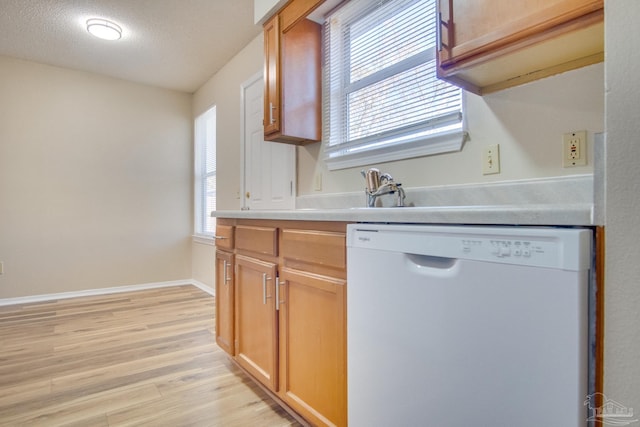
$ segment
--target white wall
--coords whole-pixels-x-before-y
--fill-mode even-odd
[[[640,158],[640,85],[636,79],[640,74],[640,56],[636,54],[640,45],[640,32],[636,30],[640,17],[640,3],[635,0],[605,1],[606,101],[606,247],[605,288],[605,366],[604,375],[606,396],[634,410],[636,420],[640,406],[640,229],[637,219],[640,212],[640,169],[638,165]]]
[[[0,56],[0,261],[4,261],[5,274],[0,277],[0,298],[17,297],[191,278],[192,188],[192,132],[191,95],[127,82],[120,80]]]
[[[406,187],[477,183],[591,173],[593,169],[591,161],[586,167],[562,168],[561,157],[561,143],[563,133],[578,130],[587,130],[589,149],[592,145],[594,132],[602,132],[604,128],[604,64],[597,64],[482,97],[465,92],[467,126],[470,136],[462,151],[401,161],[373,165],[390,174]],[[329,172],[323,161],[323,147],[319,143],[299,148],[298,195],[356,191],[363,190],[363,180],[360,174],[361,167]],[[482,176],[481,151],[486,145],[500,143],[501,174]],[[315,174],[322,174],[323,188],[321,192],[314,191],[314,178]],[[407,202],[412,198],[408,192]]]
[[[604,131],[604,64],[590,66],[482,97],[466,93],[466,113],[470,138],[459,152],[374,165],[391,174],[406,187],[476,183],[591,173],[593,169],[590,157],[587,167],[562,168],[561,157],[562,133],[578,130],[588,130],[588,152],[592,149],[593,133]],[[252,75],[263,70],[263,39],[261,34],[194,95],[194,115],[198,114],[213,104],[218,104],[218,177],[224,177],[218,188],[218,208],[222,209],[240,209],[240,122],[239,85]],[[360,167],[329,172],[323,161],[322,142],[309,145],[298,147],[298,195],[307,195],[359,191],[363,188]],[[485,145],[500,143],[501,165],[502,173],[483,177],[481,170],[481,153]],[[323,191],[315,191],[315,174],[322,174]]]
[[[192,243],[191,253],[192,259],[192,278],[200,284],[210,288],[211,292],[215,292],[215,246],[213,246],[213,242],[208,243],[204,243],[195,239]]]
[[[261,34],[248,45],[195,93],[193,99],[193,117],[195,118],[213,105],[216,105],[217,121],[216,131],[217,149],[217,209],[240,209],[240,194],[241,106],[240,97],[242,84],[262,69],[263,63],[263,38]],[[212,288],[215,283],[215,247],[194,241],[192,245],[193,261],[193,278]]]
[[[217,119],[216,135],[217,143],[217,209],[240,209],[240,164],[241,104],[240,100],[241,84],[257,73],[262,71],[263,65],[263,36],[259,35],[194,94],[193,103],[194,118],[213,105],[216,105]]]
[[[256,24],[263,23],[271,14],[279,9],[286,4],[287,0],[254,0],[254,21]]]

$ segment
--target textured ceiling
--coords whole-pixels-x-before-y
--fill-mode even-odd
[[[0,0],[0,55],[4,55],[62,67],[88,71],[132,81],[187,92],[194,92],[245,46],[261,32],[261,27],[253,23],[253,0]],[[95,17],[104,18],[117,22],[123,29],[123,38],[114,42],[103,41],[92,36],[86,31],[85,20]]]

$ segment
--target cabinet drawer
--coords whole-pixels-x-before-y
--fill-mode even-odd
[[[346,234],[339,232],[333,232],[310,230],[282,229],[281,246],[281,253],[284,258],[333,268],[342,269],[346,269]]]
[[[234,249],[234,226],[226,225],[216,224],[216,237],[215,244],[218,248],[225,249]]]
[[[277,246],[277,228],[269,227],[261,227],[240,225],[236,227],[235,236],[236,249],[246,251],[267,255],[276,256],[278,255]]]

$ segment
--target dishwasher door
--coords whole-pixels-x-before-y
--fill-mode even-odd
[[[489,426],[547,426],[570,427],[587,425],[587,409],[583,404],[588,392],[588,302],[591,230],[379,225],[353,224],[348,227],[348,280],[347,291],[348,353],[348,414],[350,426],[429,426],[448,427]]]

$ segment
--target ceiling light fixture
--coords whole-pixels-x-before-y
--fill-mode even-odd
[[[93,35],[102,39],[111,41],[120,39],[122,35],[122,28],[118,25],[112,22],[105,19],[94,18],[87,20],[87,31]]]

